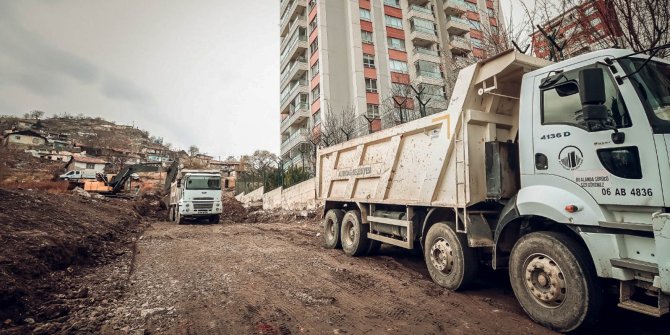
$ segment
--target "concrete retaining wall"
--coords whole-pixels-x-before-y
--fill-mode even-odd
[[[264,190],[263,186],[247,194],[245,194],[239,199],[238,200],[244,204],[246,205],[255,202],[261,202],[263,198]]]
[[[271,210],[280,208],[282,203],[282,194],[283,188],[279,187],[275,189],[264,194],[262,198],[263,204],[263,210]]]
[[[285,210],[296,210],[315,209],[317,206],[315,185],[317,179],[313,178],[283,190],[282,195],[281,207]]]

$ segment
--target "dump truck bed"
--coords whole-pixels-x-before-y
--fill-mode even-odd
[[[490,60],[472,65],[460,71],[448,109],[442,112],[345,142],[319,151],[317,155],[317,196],[322,199],[337,201],[447,207],[462,207],[488,199],[509,197],[518,190],[518,172],[508,158],[514,154],[514,146],[506,143],[514,142],[518,129],[518,98],[523,74],[546,65],[544,61],[512,52],[506,52]]]

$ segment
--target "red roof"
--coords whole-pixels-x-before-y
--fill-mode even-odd
[[[107,164],[108,162],[102,159],[97,158],[93,157],[75,156],[74,155],[72,159],[77,162],[87,163],[98,164]]]

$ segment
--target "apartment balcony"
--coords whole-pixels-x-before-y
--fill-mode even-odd
[[[308,141],[308,136],[309,132],[306,128],[302,128],[297,130],[292,134],[286,140],[281,143],[281,147],[280,149],[282,154],[287,152],[294,148],[298,144]]]
[[[468,33],[470,30],[471,26],[470,22],[466,19],[458,17],[452,16],[448,16],[447,19],[446,28],[447,32],[451,35],[462,35]]]
[[[289,86],[286,94],[282,94],[280,102],[280,113],[284,114],[289,113],[289,108],[291,104],[299,93],[309,93],[308,81],[304,79],[292,82]]]
[[[415,47],[413,50],[413,54],[412,58],[413,62],[420,60],[437,63],[441,63],[441,55],[439,51],[427,48]]]
[[[466,55],[472,51],[472,47],[469,38],[462,37],[458,36],[451,36],[449,46],[451,53],[457,55]]]
[[[307,21],[306,16],[297,16],[289,25],[288,30],[288,34],[285,36],[293,36],[298,28],[307,28]],[[285,37],[281,39],[280,48],[280,50],[283,50],[288,44],[290,40],[290,38],[289,37]]]
[[[305,12],[307,5],[307,0],[294,0],[286,6],[285,11],[279,12],[283,14],[280,19],[280,36],[284,36],[288,35],[289,22],[292,22],[296,17]]]
[[[303,163],[308,164],[307,163],[306,159],[308,158],[306,156],[304,163],[302,154],[297,154],[299,155],[296,155],[292,158],[283,158],[283,162],[282,166],[284,171],[288,170],[289,168],[293,166],[298,167],[302,167]]]
[[[417,70],[416,75],[416,81],[419,83],[423,83],[433,85],[443,86],[445,83],[441,73],[437,72],[428,71],[422,70]]]
[[[408,2],[410,5],[425,6],[431,2],[430,0],[408,0]]]
[[[420,46],[424,47],[438,42],[437,34],[435,30],[418,26],[412,25],[410,34],[410,38],[415,46]]]
[[[299,31],[296,31],[296,33],[287,44],[287,46],[282,52],[280,56],[280,68],[283,69],[288,65],[290,61],[300,58],[300,56],[304,54],[308,47],[307,36],[298,34]]]
[[[308,71],[309,67],[306,58],[302,57],[304,58],[299,58],[285,68],[280,78],[280,87],[283,89],[288,83],[301,77]]]
[[[434,14],[431,8],[429,8],[413,4],[409,6],[409,13],[408,13],[410,18],[415,17],[420,18],[434,22],[435,18]]]
[[[305,120],[309,117],[309,105],[306,103],[302,103],[297,105],[289,105],[289,116],[281,121],[280,128],[280,133],[285,132],[288,128]]]
[[[457,16],[462,14],[466,12],[468,7],[464,0],[444,0],[443,2],[443,6],[445,13],[449,16]]]

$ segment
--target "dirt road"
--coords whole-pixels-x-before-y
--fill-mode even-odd
[[[255,333],[278,334],[315,333],[448,333],[546,334],[550,332],[528,320],[510,298],[495,292],[491,298],[486,290],[465,294],[451,293],[441,289],[432,283],[423,269],[421,258],[393,248],[384,248],[380,256],[354,259],[346,257],[340,250],[323,249],[315,225],[280,224],[228,225],[177,225],[170,223],[156,223],[147,231],[139,242],[129,290],[110,319],[103,328],[103,333],[125,332],[143,328],[155,333],[178,334]]]

